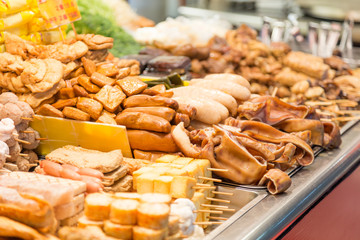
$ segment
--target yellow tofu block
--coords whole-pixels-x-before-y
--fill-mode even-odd
[[[156,163],[170,163],[174,160],[178,158],[179,158],[179,156],[173,155],[165,155],[155,160]]]
[[[199,192],[200,192],[204,194],[205,200],[206,198],[207,197],[213,197],[216,195],[211,192],[215,190],[211,189],[200,189],[198,190],[196,191]],[[206,181],[202,184],[208,184],[206,185],[214,186],[214,185],[213,181]]]
[[[159,167],[157,168],[153,168],[152,172],[155,173],[160,174],[158,175],[163,175],[168,172],[168,171],[172,169],[171,167]]]
[[[202,170],[199,165],[194,162],[196,161],[194,161],[189,164],[183,167],[182,170],[183,170],[187,171],[189,176],[194,178],[199,182],[203,182],[204,180],[198,178],[199,176],[203,176],[203,174]]]
[[[195,192],[196,191],[192,188],[196,185],[196,181],[194,178],[186,176],[174,176],[174,178],[171,184],[171,186],[170,195],[174,198],[187,198],[191,199],[193,196]]]
[[[200,205],[205,203],[205,198],[204,193],[203,193],[196,191],[194,194],[193,198],[191,200],[194,204],[197,210],[201,209],[205,208]],[[197,214],[196,222],[202,222],[203,220],[203,214],[199,212]]]
[[[206,177],[210,177],[211,179],[212,175],[212,172],[207,168],[211,168],[211,165],[209,160],[205,159],[195,159],[195,160],[191,162],[197,164],[200,168],[202,172],[202,176]]]
[[[159,178],[159,174],[153,173],[145,173],[137,177],[136,184],[136,188],[138,193],[140,194],[149,193],[153,193],[154,191],[154,181],[158,176]]]
[[[188,176],[188,172],[186,170],[180,169],[170,168],[172,169],[170,169],[162,175],[171,176]]]
[[[155,163],[157,162],[150,164],[149,167],[156,168],[163,167],[167,167],[171,164],[169,163]]]
[[[177,164],[171,163],[169,166],[176,169],[181,169],[185,166],[183,165]]]
[[[133,172],[133,186],[134,190],[136,190],[137,184],[137,177],[143,174],[143,173],[152,172],[153,172],[153,168],[149,167],[143,167],[139,169],[138,170]]]
[[[173,177],[171,176],[158,176],[154,181],[154,193],[170,194],[171,188],[171,184],[173,180]]]
[[[178,158],[172,161],[173,164],[187,165],[188,164],[194,159],[192,158],[185,158],[181,157],[179,158]]]

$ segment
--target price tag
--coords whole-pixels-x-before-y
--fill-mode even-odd
[[[80,11],[79,11],[76,0],[38,0],[40,12],[44,19],[45,19],[46,29],[52,29],[57,28],[61,26],[81,19]]]

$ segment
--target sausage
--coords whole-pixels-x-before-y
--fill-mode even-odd
[[[93,193],[98,192],[102,189],[103,189],[101,185],[89,179],[84,178],[83,180],[83,178],[80,180],[86,183],[86,187],[87,189],[86,188],[87,193]]]
[[[68,168],[62,168],[61,172],[60,173],[60,177],[68,179],[77,180],[81,180],[81,178],[80,174]]]
[[[64,107],[68,107],[75,106],[77,102],[77,98],[73,98],[69,99],[60,99],[56,102],[53,104],[51,105],[57,109],[61,109],[60,110],[64,108]]]
[[[64,168],[69,169],[77,173],[78,173],[80,169],[78,167],[68,164],[62,164],[64,165],[60,165]]]
[[[74,85],[73,87],[75,95],[78,97],[89,97],[89,95],[87,91],[82,87],[78,85]]]
[[[61,165],[57,163],[52,162],[47,160],[44,160],[40,161],[40,167],[43,168],[46,174],[49,175],[56,177],[60,177],[62,169],[63,169]]]
[[[118,114],[115,120],[116,120],[117,124],[126,126],[127,128],[136,129],[140,129],[152,131],[159,132],[169,133],[171,130],[171,126],[169,122],[163,118],[156,116],[144,113],[136,112],[123,112]]]
[[[241,76],[236,74],[224,73],[222,74],[210,74],[204,77],[206,78],[203,79],[208,80],[217,80],[222,82],[226,82],[226,81],[235,83],[243,86],[249,89],[250,91],[250,84],[248,80]]]
[[[130,145],[132,149],[137,149],[145,151],[158,151],[171,153],[172,152],[179,152],[179,149],[175,143],[170,133],[166,134],[162,133],[157,133],[148,131],[140,130],[127,130],[127,133]]]
[[[100,179],[102,179],[104,176],[105,175],[101,172],[97,170],[89,168],[81,168],[78,173],[81,175],[83,175],[93,177]]]
[[[142,92],[144,94],[153,96],[156,95],[161,94],[166,92],[166,88],[164,84],[158,84],[160,85],[156,85],[150,88],[146,89]]]
[[[123,104],[124,108],[137,107],[161,106],[165,107],[169,107],[175,110],[177,110],[179,106],[179,104],[173,99],[168,98],[159,96],[152,96],[141,94],[137,95],[131,96],[124,100]]]
[[[122,112],[139,112],[148,114],[160,117],[170,122],[174,117],[176,112],[172,109],[167,107],[134,107],[132,108],[127,108]]]
[[[196,115],[197,111],[198,110],[194,107],[188,104],[179,104],[179,110],[178,108],[177,112],[188,115],[191,121],[192,120],[193,120]]]
[[[183,122],[185,128],[189,126],[190,124],[190,119],[188,115],[180,113],[176,113],[175,117],[172,122],[173,125],[177,125],[181,122]]]

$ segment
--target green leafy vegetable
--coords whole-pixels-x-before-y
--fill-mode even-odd
[[[110,51],[114,56],[118,57],[131,54],[137,54],[141,48],[141,45],[137,43],[134,39],[119,26],[117,25],[113,11],[110,7],[99,0],[78,0],[79,9],[81,13],[82,19],[74,23],[77,31],[77,33],[93,33],[102,35],[114,38],[114,47]]]

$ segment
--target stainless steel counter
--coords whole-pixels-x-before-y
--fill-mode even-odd
[[[242,193],[233,195],[247,200],[247,204],[243,205],[236,213],[225,222],[207,235],[206,239],[270,239],[283,229],[327,191],[330,187],[353,167],[360,159],[360,123],[358,122],[343,134],[341,148],[330,151],[324,151],[317,156],[313,164],[300,170],[292,178],[292,184],[286,193],[274,196],[269,194],[264,190],[250,190],[239,187],[236,190]],[[232,202],[241,201],[233,198]]]

